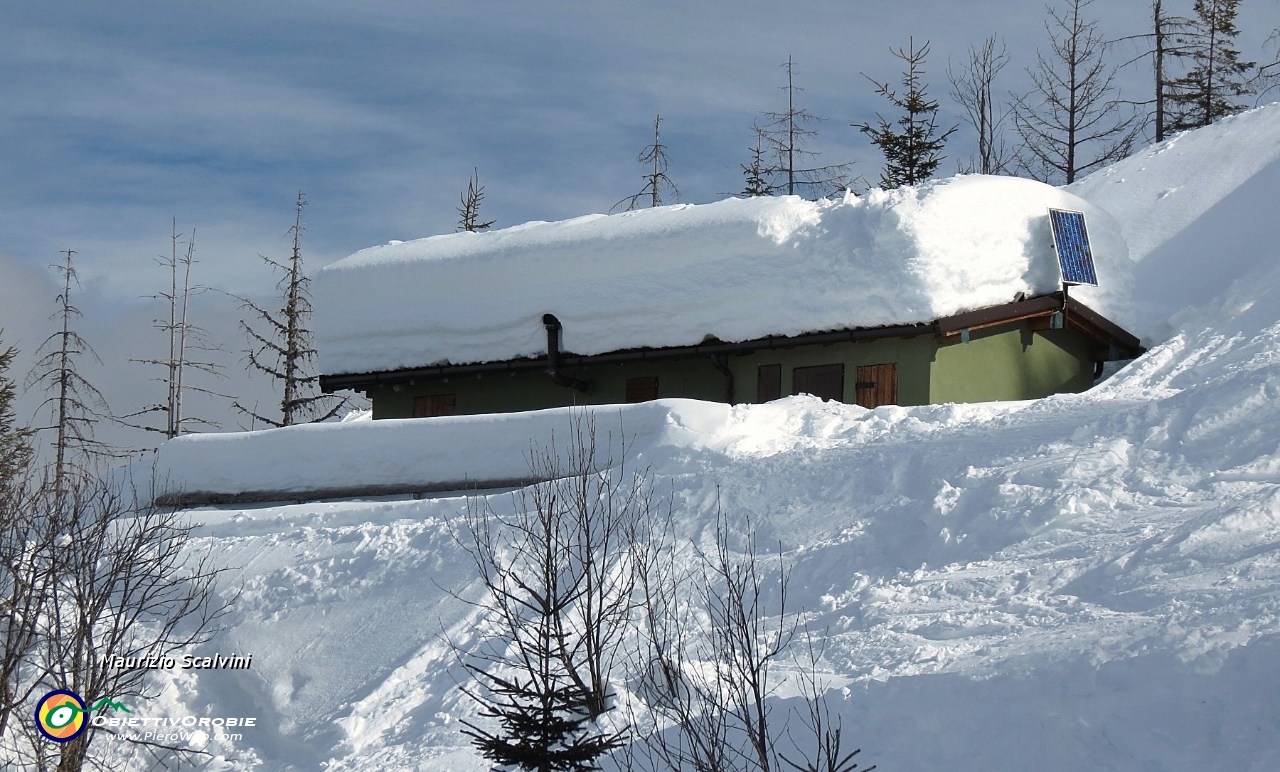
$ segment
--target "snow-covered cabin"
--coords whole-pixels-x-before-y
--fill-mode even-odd
[[[366,249],[321,269],[315,283],[315,322],[322,388],[363,390],[372,400],[375,418],[488,413],[676,397],[758,403],[801,392],[869,407],[1032,398],[1090,387],[1102,362],[1139,354],[1139,340],[1124,329],[1129,285],[1127,250],[1117,223],[1105,212],[1062,190],[1033,181],[1003,177],[961,176],[912,188],[813,202],[791,196],[738,199],[526,224],[491,232],[450,234]],[[1085,212],[1099,283],[1064,290],[1047,215],[1051,207]]]

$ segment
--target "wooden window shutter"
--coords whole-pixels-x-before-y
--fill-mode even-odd
[[[433,417],[454,415],[456,408],[456,394],[444,394],[442,395],[419,396],[414,398],[414,417]]]
[[[825,400],[843,401],[844,364],[823,365],[793,368],[793,394],[807,393]]]
[[[886,363],[856,367],[856,404],[870,409],[882,405],[897,404],[897,363]]]
[[[769,364],[767,365],[759,365],[757,371],[757,402],[762,403],[778,399],[782,396],[781,387],[781,364]]]
[[[659,379],[655,376],[626,379],[626,403],[639,403],[658,399]]]

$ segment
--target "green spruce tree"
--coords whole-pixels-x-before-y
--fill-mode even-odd
[[[1183,56],[1191,58],[1192,67],[1186,74],[1170,82],[1168,99],[1172,104],[1171,130],[1180,130],[1205,126],[1221,118],[1240,111],[1244,108],[1234,99],[1252,93],[1247,75],[1256,63],[1239,61],[1240,53],[1234,44],[1239,31],[1235,25],[1240,0],[1196,0],[1189,32],[1179,37]]]
[[[774,194],[777,190],[770,180],[772,170],[764,159],[764,139],[758,126],[754,128],[758,138],[756,144],[750,149],[752,154],[750,164],[740,164],[745,180],[742,195],[749,197],[769,196]]]
[[[901,83],[906,92],[900,94],[892,89],[887,82],[881,83],[865,75],[876,87],[877,92],[904,113],[892,123],[878,114],[875,126],[868,122],[854,126],[869,136],[885,157],[885,165],[881,175],[880,187],[886,189],[918,184],[932,176],[943,158],[942,151],[949,136],[956,130],[955,126],[939,133],[937,122],[938,102],[927,98],[923,67],[929,51],[928,41],[917,51],[911,37],[907,51],[900,48],[890,53],[907,63]]]

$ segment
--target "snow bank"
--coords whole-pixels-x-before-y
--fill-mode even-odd
[[[367,249],[323,268],[315,282],[315,324],[321,371],[330,374],[378,371],[443,363],[457,364],[542,355],[547,344],[540,316],[552,312],[563,322],[563,349],[582,355],[629,348],[700,344],[708,335],[727,341],[821,330],[921,322],[1060,288],[1047,215],[1048,207],[1085,210],[1102,286],[1074,293],[1091,307],[1123,325],[1127,322],[1128,259],[1120,228],[1103,210],[1069,193],[1032,181],[1000,177],[967,176],[839,200],[812,202],[791,196],[728,200],[706,205],[679,205],[606,216],[593,215],[556,223],[531,223],[494,232],[451,234]]]
[[[348,491],[462,489],[489,484],[506,484],[530,477],[530,450],[556,447],[565,461],[573,419],[595,421],[601,458],[622,460],[624,454],[659,445],[685,446],[697,437],[722,429],[729,406],[688,400],[665,400],[643,404],[474,416],[311,424],[250,432],[186,435],[162,444],[155,459],[155,477],[167,491],[192,497],[279,494],[329,492],[339,495]]]
[[[186,435],[162,444],[154,462],[155,477],[167,492],[222,497],[279,494],[283,501],[307,493],[343,494],[349,491],[462,489],[528,479],[530,451],[554,448],[565,463],[575,420],[594,422],[602,469],[623,460],[648,464],[655,459],[675,459],[695,448],[733,455],[770,455],[857,437],[866,440],[904,422],[921,430],[938,431],[977,417],[1019,409],[1025,403],[935,406],[909,413],[880,411],[874,419],[863,417],[864,408],[824,403],[810,398],[792,397],[761,406],[738,406],[684,399],[665,399],[640,404],[552,409],[508,414],[314,424],[251,432]]]

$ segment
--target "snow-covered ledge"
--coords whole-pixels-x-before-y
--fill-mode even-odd
[[[529,461],[530,449],[554,448],[567,461],[576,418],[594,419],[598,465],[619,464],[626,455],[628,463],[655,445],[685,444],[695,436],[724,427],[731,409],[728,405],[671,399],[640,404],[556,409],[508,414],[312,424],[250,432],[187,435],[166,442],[157,452],[155,480],[161,481],[156,503],[184,506],[420,494],[445,491],[512,487],[533,480]]]

